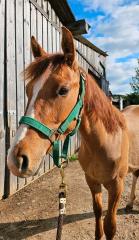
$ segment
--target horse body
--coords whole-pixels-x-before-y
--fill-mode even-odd
[[[79,92],[80,73],[83,71],[85,78],[86,91],[84,99],[84,106],[81,113],[81,124],[80,128],[81,138],[81,145],[79,153],[79,161],[85,173],[86,180],[92,194],[93,200],[93,205],[96,221],[96,230],[95,235],[97,240],[101,239],[104,230],[107,240],[112,240],[116,231],[116,215],[118,203],[123,189],[123,182],[128,170],[128,157],[133,166],[138,166],[139,145],[135,146],[139,140],[137,138],[139,133],[137,123],[139,109],[135,108],[131,111],[126,110],[122,113],[112,105],[110,101],[92,78],[79,67],[75,57],[75,49],[72,35],[67,29],[63,27],[62,32],[62,44],[63,54],[48,54],[43,50],[33,37],[31,43],[32,49],[35,60],[29,65],[25,71],[25,75],[28,80],[26,88],[28,98],[28,102],[25,114],[30,116],[45,125],[51,129],[57,129],[65,120],[74,107],[77,101]],[[8,158],[8,165],[13,174],[20,177],[27,177],[35,174],[39,167],[43,156],[48,153],[53,142],[58,139],[65,138],[76,127],[77,121],[75,118],[69,125],[67,130],[62,136],[55,130],[51,139],[46,137],[41,133],[30,127],[23,124],[20,125],[14,143],[9,151]],[[105,217],[103,227],[102,214],[102,200],[101,187],[102,183],[108,191],[108,211]],[[136,115],[136,130],[131,128],[131,120]],[[136,151],[137,156],[134,159],[133,155]],[[134,114],[130,114],[133,110]]]
[[[79,153],[79,160],[82,167],[86,174],[98,182],[102,184],[108,183],[109,182],[117,176],[117,175],[123,177],[125,176],[127,171],[128,154],[128,138],[127,133],[123,131],[119,128],[119,129],[116,134],[112,135],[107,133],[104,128],[104,127],[101,122],[98,122],[93,129],[90,129],[90,133],[89,133],[85,136],[84,137],[86,129],[82,129],[80,130],[81,134],[81,145]],[[122,145],[126,144],[126,149],[127,150],[123,151]]]
[[[96,84],[94,80],[90,77],[88,80],[88,88],[93,92],[95,92],[95,96],[91,97],[96,99],[92,99],[94,105],[92,109],[92,113],[88,113],[86,103],[85,108],[82,118],[82,122],[80,130],[81,134],[81,145],[79,155],[79,160],[86,174],[100,183],[107,183],[113,179],[118,175],[121,177],[125,176],[127,171],[128,153],[128,148],[129,148],[127,131],[125,121],[121,113],[114,108],[111,104],[107,98],[101,91]],[[107,121],[105,123],[105,119],[101,118],[101,112],[102,110],[104,115],[106,115]],[[117,121],[113,122],[113,115],[117,115]],[[101,101],[105,106],[105,101],[108,104],[103,108]],[[84,101],[90,101],[88,98]],[[121,117],[120,122],[118,121]]]
[[[131,105],[133,106],[129,106],[124,109],[123,112],[124,115],[127,123],[129,138],[129,156],[128,161],[129,167],[129,171],[133,172],[139,169],[139,140],[138,142],[139,136],[139,106],[135,105]]]
[[[89,75],[87,78],[87,93],[91,88],[91,94],[91,98],[86,95],[84,111],[82,117],[82,121],[80,129],[81,137],[81,145],[79,153],[79,161],[85,173],[86,179],[92,193],[94,210],[96,218],[96,239],[101,239],[103,234],[102,215],[102,207],[101,186],[102,183],[108,191],[109,197],[109,201],[108,212],[105,218],[104,223],[104,231],[107,239],[113,239],[116,229],[115,218],[116,220],[116,211],[117,205],[121,195],[123,188],[123,180],[127,173],[128,169],[129,138],[125,118],[124,120],[123,114],[118,111],[115,107],[113,107],[107,98],[98,87],[93,79]],[[91,106],[92,111],[90,113],[89,109],[92,101],[94,106]],[[96,95],[92,95],[93,91]]]
[[[127,106],[123,111],[123,113],[125,117],[127,125],[128,130],[129,142],[129,146],[128,165],[128,171],[133,173],[133,177],[132,187],[131,191],[130,200],[128,204],[127,205],[127,209],[132,209],[135,198],[135,194],[137,179],[139,176],[139,106],[137,105]]]

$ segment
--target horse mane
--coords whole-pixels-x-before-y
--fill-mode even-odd
[[[36,57],[34,61],[30,63],[24,71],[23,73],[25,81],[30,79],[33,80],[34,80],[40,77],[45,71],[50,64],[52,69],[56,68],[59,65],[64,64],[65,61],[64,54],[57,53],[59,54],[55,54],[45,55],[37,58]]]
[[[87,80],[86,86],[85,105],[85,109],[86,113],[90,116],[93,116],[93,120],[96,122],[99,118],[102,121],[104,126],[108,133],[112,133],[117,131],[120,126],[124,130],[126,126],[124,117],[122,113],[115,107],[112,104],[108,98],[105,94],[99,87],[95,80],[88,74],[87,77],[86,82]]]

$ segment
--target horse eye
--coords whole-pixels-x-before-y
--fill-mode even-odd
[[[57,94],[61,96],[66,96],[68,94],[69,90],[69,88],[67,87],[60,87],[62,88],[58,89]]]

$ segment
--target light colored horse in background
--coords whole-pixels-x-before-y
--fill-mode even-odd
[[[127,210],[131,210],[133,208],[133,204],[135,199],[135,192],[136,188],[137,180],[139,176],[139,118],[139,106],[135,105],[134,105],[126,107],[123,111],[123,113],[125,117],[128,129],[129,141],[129,161],[128,159],[129,172],[132,172],[133,176],[132,187],[131,191],[130,200],[126,207]]]
[[[34,38],[32,38],[32,49],[35,59],[25,70],[25,75],[27,79],[27,83],[26,90],[28,98],[28,102],[25,115],[30,116],[36,119],[47,126],[52,129],[57,129],[60,125],[67,117],[75,105],[77,101],[79,91],[80,75],[81,71],[85,77],[86,91],[84,101],[84,106],[81,115],[81,124],[80,128],[81,140],[81,145],[79,153],[79,161],[85,173],[86,180],[92,194],[93,200],[93,205],[96,222],[96,229],[95,233],[96,239],[101,239],[104,232],[107,240],[112,240],[116,231],[116,216],[117,208],[123,188],[124,179],[128,171],[128,160],[129,162],[129,169],[133,172],[135,176],[139,169],[139,106],[129,107],[122,113],[111,104],[109,100],[98,86],[95,80],[87,73],[80,68],[76,59],[76,53],[72,35],[64,26],[62,29],[62,44],[63,54],[48,54],[43,50]],[[44,155],[48,153],[53,141],[58,137],[56,132],[51,140],[47,139],[43,134],[21,123],[17,131],[14,142],[9,151],[8,158],[8,165],[13,174],[20,177],[28,177],[35,174],[38,170]],[[108,190],[108,210],[103,223],[102,218],[102,201],[101,184]],[[74,129],[76,125],[76,120],[73,120],[62,138]],[[136,179],[134,176],[134,186]]]

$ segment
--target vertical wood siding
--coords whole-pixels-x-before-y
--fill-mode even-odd
[[[26,108],[27,99],[25,91],[25,84],[23,80],[24,76],[20,74],[28,64],[32,61],[33,57],[31,51],[30,40],[32,35],[36,37],[39,42],[47,52],[57,52],[61,51],[61,32],[58,30],[61,28],[62,24],[51,6],[50,1],[38,0],[0,0],[0,26],[1,30],[0,39],[0,87],[0,160],[0,199],[5,195],[12,194],[30,182],[33,178],[25,179],[20,179],[12,175],[8,170],[6,166],[6,155],[16,131],[20,117],[24,114],[25,106]],[[75,40],[75,44],[82,54],[88,58],[98,69],[98,54],[79,41]],[[39,175],[44,173],[53,167],[53,159],[48,155],[44,157],[44,161]],[[80,141],[76,134],[73,138],[70,145],[69,153],[73,154],[75,150],[79,147]],[[89,66],[85,59],[77,52],[77,58],[84,69],[88,71]],[[102,58],[103,65],[105,61],[103,57]]]
[[[1,0],[0,5],[0,25],[1,29],[0,40],[0,184],[0,198],[2,198],[4,191],[4,186],[5,168],[5,128],[4,119],[5,121],[4,109],[5,105],[4,100],[5,79],[4,78],[5,72],[4,74],[5,68],[4,69],[5,61],[4,59],[5,55],[5,50],[4,52],[5,46],[4,47],[5,43],[5,0]]]

